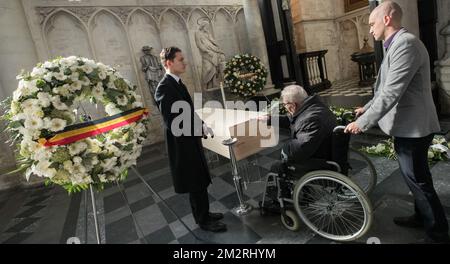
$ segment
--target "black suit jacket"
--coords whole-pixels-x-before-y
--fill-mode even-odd
[[[194,106],[191,98],[185,86],[176,82],[174,78],[166,74],[160,82],[155,92],[155,100],[164,122],[164,131],[170,166],[175,192],[179,193],[196,192],[207,188],[211,181],[209,171],[201,142],[202,132],[202,121],[194,111]],[[171,111],[173,106],[175,106],[175,111]]]

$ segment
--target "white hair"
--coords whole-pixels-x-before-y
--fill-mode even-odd
[[[281,93],[281,97],[288,102],[295,103],[300,106],[303,102],[308,96],[307,92],[304,89],[304,88],[298,85],[289,85],[283,89]]]

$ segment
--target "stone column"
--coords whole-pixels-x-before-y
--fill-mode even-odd
[[[439,85],[439,95],[441,107],[441,114],[450,114],[450,19],[448,24],[440,33],[445,39],[446,48],[446,52],[443,58],[436,63],[435,70],[437,74],[437,78]]]
[[[11,95],[17,86],[17,81],[15,78],[20,72],[22,68],[30,72],[37,62],[37,56],[33,41],[25,16],[24,10],[20,0],[10,0],[6,1],[0,1],[0,23],[1,27],[0,34],[0,91],[0,101]],[[17,174],[9,175],[4,174],[8,171],[15,169],[15,161],[13,152],[9,146],[5,142],[9,137],[3,133],[0,136],[0,190],[13,187],[25,182],[25,177]]]
[[[267,53],[267,49],[262,23],[260,11],[257,0],[244,0],[243,3],[244,13],[249,42],[252,55],[256,56],[261,59],[262,63],[266,66],[268,71],[267,86],[272,86],[272,82],[270,72],[269,62]]]

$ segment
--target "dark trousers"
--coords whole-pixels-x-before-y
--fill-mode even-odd
[[[394,137],[394,145],[398,158],[399,166],[405,181],[414,196],[415,202],[415,214],[418,219],[423,221],[428,236],[435,238],[448,237],[448,223],[443,208],[434,188],[432,178],[428,164],[428,150],[434,136],[433,134],[420,138],[406,138]]]
[[[195,219],[196,223],[202,224],[206,224],[208,222],[209,218],[209,201],[207,189],[206,189],[196,192],[190,192],[189,195],[191,207],[194,219]]]

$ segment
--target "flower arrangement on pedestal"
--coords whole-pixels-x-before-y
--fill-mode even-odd
[[[135,92],[136,88],[127,81],[113,68],[85,58],[72,56],[39,63],[29,74],[24,72],[17,76],[19,83],[12,97],[3,102],[5,113],[2,118],[7,122],[6,129],[12,136],[11,142],[17,147],[17,160],[20,166],[16,171],[25,171],[27,181],[32,174],[46,178],[46,182],[61,185],[70,193],[87,189],[90,184],[101,190],[106,183],[124,179],[130,166],[135,164],[141,152],[143,142],[147,135],[147,110],[142,107],[141,97]],[[103,105],[108,117],[93,121],[80,120],[84,123],[77,123],[77,109],[83,101]]]
[[[266,83],[268,73],[266,67],[262,63],[259,58],[248,54],[242,54],[234,56],[230,61],[229,60],[226,64],[224,72],[225,86],[228,86],[230,93],[237,94],[245,98],[253,96],[257,93],[263,89]]]

